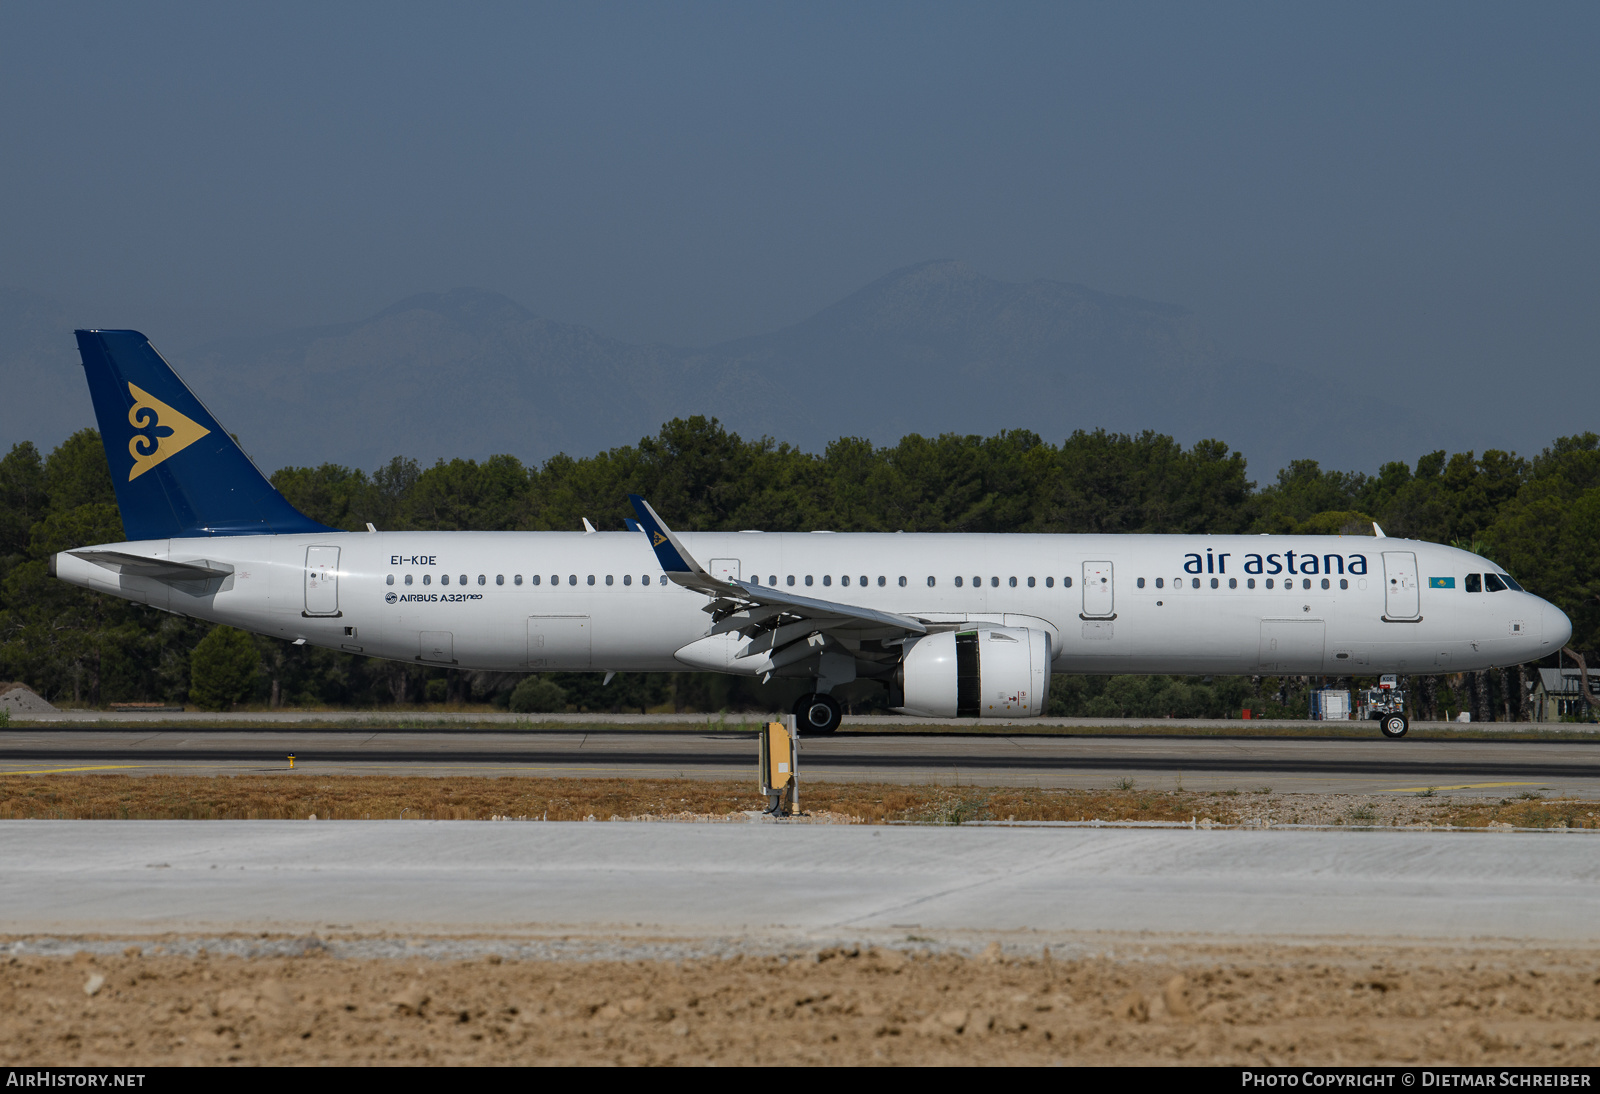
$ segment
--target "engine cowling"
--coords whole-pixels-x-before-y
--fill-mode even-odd
[[[986,626],[968,630],[939,632],[908,642],[896,676],[900,712],[933,717],[971,717],[986,718],[1039,716],[1046,709],[1050,681],[1051,645],[1049,635],[1037,629]]]

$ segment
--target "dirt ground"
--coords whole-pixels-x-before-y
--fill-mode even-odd
[[[316,1064],[1161,1064],[1318,1064],[1595,1065],[1600,1062],[1600,951],[1515,947],[1122,945],[1114,955],[1073,961],[1003,955],[996,943],[978,955],[851,947],[769,956],[664,961],[378,960],[334,958],[312,946],[309,956],[265,958],[163,956],[151,942],[116,956],[0,956],[0,1042],[9,1065]]]
[[[746,781],[705,782],[680,780],[499,777],[305,776],[286,774],[255,776],[0,775],[0,819],[306,819],[343,819],[692,820],[737,819],[766,805]],[[1248,825],[1273,824],[1569,828],[1594,828],[1600,821],[1600,803],[1583,799],[1548,799],[1532,791],[1501,798],[1458,797],[1446,792],[1372,795],[1275,793],[1268,785],[1204,793],[1139,788],[1131,779],[1125,787],[1105,791],[807,782],[802,789],[802,806],[816,818],[841,822],[955,824],[973,821],[1110,821],[1147,820]]]

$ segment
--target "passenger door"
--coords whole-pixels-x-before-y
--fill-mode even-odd
[[[1086,618],[1114,618],[1114,581],[1113,564],[1109,561],[1093,561],[1082,564],[1082,615]]]
[[[1382,553],[1385,574],[1386,602],[1385,618],[1399,620],[1412,620],[1418,618],[1420,609],[1416,556],[1413,552],[1386,551]]]
[[[335,617],[340,615],[338,596],[338,580],[340,548],[332,547],[313,546],[307,548],[304,584],[305,600],[304,617]]]

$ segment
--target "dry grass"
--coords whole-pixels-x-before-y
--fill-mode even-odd
[[[1462,827],[1486,827],[1490,824],[1508,824],[1520,828],[1576,828],[1593,829],[1600,825],[1600,803],[1592,799],[1562,798],[1546,800],[1534,794],[1524,798],[1502,799],[1498,801],[1460,802],[1446,804],[1441,810],[1442,822]]]
[[[1538,952],[1526,947],[1433,950],[1403,947],[1253,944],[1246,946],[1134,946],[1138,953],[1069,961],[1006,958],[995,944],[979,958],[850,947],[772,957],[646,961],[432,961],[370,959],[141,956],[137,945],[120,957],[0,957],[0,1037],[14,1066],[285,1064],[961,1064],[1484,1065],[1593,1066],[1600,1051],[1600,998],[1593,951]]]
[[[490,777],[319,776],[286,773],[248,776],[167,776],[81,775],[0,776],[0,819],[305,819],[419,819],[486,820],[495,816],[562,821],[648,816],[667,817],[718,816],[766,807],[747,781]],[[1430,795],[1273,794],[1267,789],[1196,792],[1140,789],[1129,781],[1127,788],[1094,790],[807,782],[801,792],[806,812],[837,814],[867,823],[959,824],[974,821],[1210,821],[1215,824],[1452,825],[1457,827],[1594,828],[1600,825],[1600,801],[1574,798],[1545,799],[1534,793],[1503,799],[1452,798],[1446,793]]]
[[[322,819],[486,819],[496,815],[557,820],[679,814],[724,814],[766,806],[747,781],[709,782],[667,779],[587,779],[508,777],[301,776],[289,773],[263,776],[191,776],[53,775],[0,777],[0,819],[303,819],[313,814]],[[838,812],[869,822],[959,823],[974,820],[1188,820],[1194,815],[1229,824],[1237,814],[1228,796],[1154,791],[1073,791],[807,782],[801,791],[805,810]]]

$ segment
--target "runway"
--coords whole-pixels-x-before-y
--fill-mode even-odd
[[[593,931],[716,934],[779,931],[823,935],[968,931],[1026,932],[1145,931],[1227,937],[1510,938],[1578,943],[1600,938],[1600,836],[1591,833],[1271,832],[1109,829],[441,822],[180,822],[0,821],[0,932],[15,934],[295,931],[500,932]]]
[[[1225,789],[1270,785],[1277,792],[1384,792],[1431,786],[1459,788],[1452,792],[1502,795],[1517,787],[1600,798],[1600,741],[1509,741],[1157,736],[986,736],[852,733],[804,740],[800,758],[801,777],[815,780],[965,783],[1072,788],[1104,787],[1128,779],[1150,788]],[[249,730],[201,727],[159,730],[29,728],[0,732],[0,773],[245,774],[289,772],[288,755],[296,756],[294,774],[493,775],[723,779],[753,777],[757,747],[751,734],[725,731],[643,732],[628,730],[521,729],[444,731],[391,729]]]

